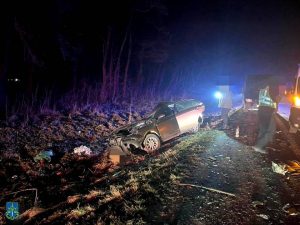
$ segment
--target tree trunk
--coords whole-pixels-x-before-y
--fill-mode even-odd
[[[5,45],[4,48],[4,58],[3,56],[4,61],[0,64],[0,119],[6,119],[7,113],[7,100],[8,96],[7,87],[7,76],[10,59],[10,55],[11,51],[10,50],[12,37],[13,31],[13,19],[11,15],[7,17],[6,29],[4,29],[6,32],[6,36],[3,44]]]
[[[112,91],[113,89],[113,68],[114,64],[113,59],[112,48],[111,50],[110,57],[109,72],[108,76],[109,80],[109,86],[108,90],[106,90],[107,93],[109,98],[111,98],[113,93]]]
[[[114,73],[114,81],[113,98],[116,98],[118,94],[119,84],[119,78],[120,68],[121,56],[127,39],[128,31],[128,29],[125,34],[125,36],[121,45],[119,53],[117,60],[116,67]]]
[[[125,70],[124,78],[123,83],[123,97],[127,96],[126,95],[127,84],[128,74],[129,67],[131,58],[132,46],[132,37],[130,34],[129,41],[128,53],[127,60]]]
[[[6,114],[7,98],[7,94],[6,83],[7,81],[5,69],[5,65],[0,68],[0,118],[1,120],[6,118]]]
[[[107,60],[110,44],[110,37],[111,33],[112,32],[108,31],[107,39],[106,43],[103,44],[103,55],[102,72],[102,79],[101,96],[101,101],[106,101],[107,97],[107,84],[108,76],[106,68],[107,64]]]
[[[135,96],[136,99],[139,94],[138,91],[141,90],[142,90],[143,86],[142,88],[143,80],[143,62],[144,64],[143,59],[143,50],[142,48],[142,53],[140,57],[139,58],[139,68],[137,73],[136,84],[135,83],[136,87],[142,87],[138,89],[136,89]]]

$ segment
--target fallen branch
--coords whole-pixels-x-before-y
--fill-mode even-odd
[[[236,197],[236,195],[231,193],[222,191],[217,189],[205,187],[206,186],[198,185],[190,184],[178,183],[179,186],[188,186],[200,188],[208,191],[215,192],[221,194],[227,195],[229,196]]]
[[[26,219],[26,221],[19,221],[21,225],[22,224],[36,224],[38,220],[46,217],[50,215],[51,213],[60,208],[63,208],[68,204],[67,201],[64,201],[50,208],[44,210],[37,213],[33,216],[29,218]],[[75,203],[76,202],[72,203],[68,205],[74,205]],[[20,218],[22,216],[21,214]]]
[[[96,184],[103,183],[101,182],[108,180],[108,178],[110,182],[125,174],[125,172],[123,171],[119,171],[111,175],[107,175],[98,179],[97,179],[93,182],[94,186]]]
[[[46,218],[49,219],[48,217],[56,211],[60,209],[64,209],[65,211],[60,216],[66,215],[66,210],[67,210],[73,206],[81,204],[90,203],[94,202],[99,199],[102,194],[97,195],[91,197],[93,197],[92,199],[89,194],[84,196],[82,195],[69,196],[67,200],[57,204],[57,205],[52,206],[51,208],[45,209],[35,214],[31,217],[24,221],[24,217],[23,220],[17,221],[18,223],[17,224],[27,225],[36,224],[40,224],[42,219]],[[106,209],[109,204],[115,201],[120,201],[123,197],[125,195],[132,191],[133,190],[129,189],[122,192],[121,191],[121,195],[108,197],[100,202],[96,210],[100,212],[101,210]],[[63,218],[67,220],[67,217]]]
[[[89,168],[87,169],[93,174],[95,174],[95,171],[93,171]]]
[[[110,176],[106,176],[102,177],[98,179],[97,179],[93,182],[94,186],[96,184],[102,183],[100,182],[106,181],[109,177]]]

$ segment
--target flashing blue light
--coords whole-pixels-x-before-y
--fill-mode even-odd
[[[222,93],[217,91],[218,92],[215,92],[214,96],[216,96],[214,97],[218,99],[222,98],[223,94],[222,96]]]

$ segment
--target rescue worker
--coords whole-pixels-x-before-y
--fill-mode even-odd
[[[221,117],[223,121],[223,129],[228,129],[229,127],[228,128],[229,113],[232,108],[232,94],[228,85],[223,85],[225,86],[220,86],[219,89],[222,95],[219,100],[219,102],[218,107],[221,108]]]
[[[270,94],[270,87],[267,85],[266,87],[260,90],[259,95],[258,121],[259,125],[259,132],[255,146],[253,146],[254,150],[261,153],[266,154],[266,152],[264,148],[273,138],[273,136],[276,130],[275,115],[276,110],[277,106],[276,102],[276,98],[274,95]]]

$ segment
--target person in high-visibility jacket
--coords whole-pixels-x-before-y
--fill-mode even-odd
[[[272,141],[275,131],[276,131],[275,114],[277,108],[276,99],[273,95],[271,98],[270,92],[270,88],[271,87],[267,86],[259,91],[259,97],[258,119],[259,127],[259,132],[255,146],[253,147],[255,151],[265,154],[266,152],[263,148],[271,141]]]
[[[219,86],[220,94],[221,92],[221,97],[219,98],[219,102],[218,106],[221,110],[221,117],[223,121],[223,129],[227,129],[229,128],[228,123],[229,117],[229,113],[233,106],[232,99],[232,93],[230,90],[230,89],[229,85],[221,85],[223,86]]]

